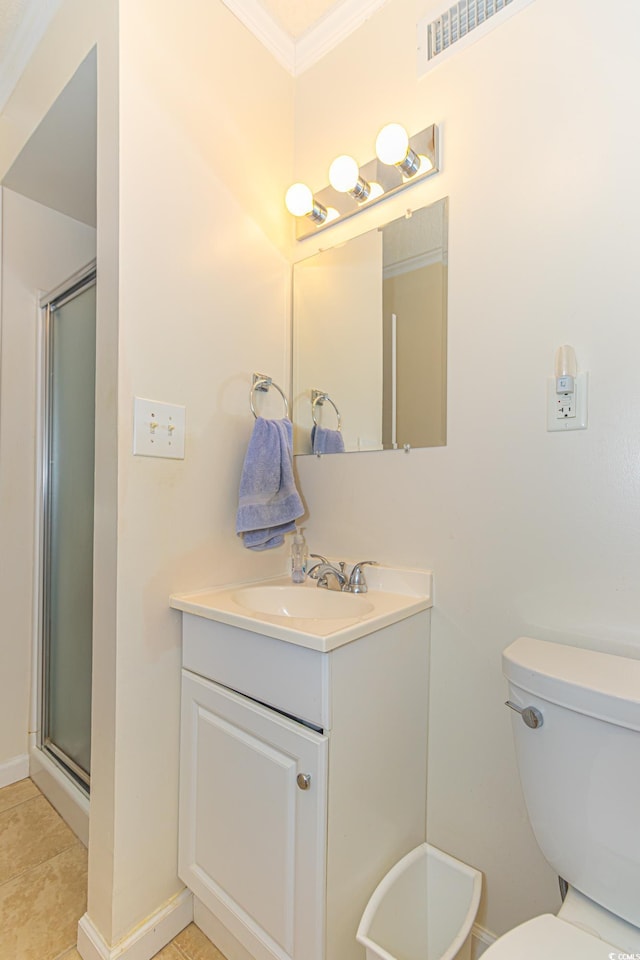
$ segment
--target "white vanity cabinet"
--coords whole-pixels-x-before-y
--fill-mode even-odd
[[[212,910],[237,939],[252,946],[256,957],[301,957],[322,959],[324,880],[325,872],[327,737],[320,735],[212,682],[183,671],[183,775],[180,865],[182,878],[202,902]]]
[[[196,921],[232,960],[364,960],[364,951],[355,940],[356,928],[372,890],[396,860],[425,840],[429,610],[423,610],[331,649],[320,650],[192,613],[183,612],[183,655],[179,872],[196,897]]]

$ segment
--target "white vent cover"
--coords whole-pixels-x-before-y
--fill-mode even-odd
[[[447,53],[454,44],[467,45],[467,43],[460,44],[460,41],[472,41],[479,38],[495,26],[499,25],[505,19],[507,14],[515,13],[533,0],[460,0],[434,19],[424,18],[418,26],[419,33],[418,48],[418,75],[424,72]],[[473,37],[468,36],[475,31]]]

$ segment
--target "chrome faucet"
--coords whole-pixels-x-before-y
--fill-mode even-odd
[[[308,576],[313,579],[317,580],[318,587],[330,589],[328,578],[330,575],[334,578],[337,585],[334,589],[344,590],[348,583],[347,577],[344,571],[345,565],[344,561],[339,563],[339,569],[335,566],[323,556],[311,553],[310,556],[320,561],[313,565],[308,571]]]
[[[310,568],[308,572],[309,577],[317,580],[318,587],[330,589],[328,577],[332,577],[337,585],[332,589],[353,593],[366,593],[368,588],[362,566],[367,565],[375,565],[378,561],[362,561],[354,565],[348,578],[345,572],[346,563],[342,561],[336,566],[321,555],[313,554],[309,555],[319,561]]]

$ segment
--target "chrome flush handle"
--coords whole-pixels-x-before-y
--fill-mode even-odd
[[[509,700],[504,703],[509,708],[520,714],[525,724],[532,729],[537,729],[543,725],[544,719],[540,710],[533,706],[521,707]]]

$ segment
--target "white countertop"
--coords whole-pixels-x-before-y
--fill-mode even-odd
[[[336,618],[299,618],[254,612],[239,604],[234,597],[241,588],[253,586],[292,586],[290,578],[284,577],[248,583],[239,583],[188,593],[173,594],[170,598],[170,606],[183,612],[223,623],[321,652],[328,652],[342,645],[432,607],[432,574],[428,571],[376,566],[365,568],[369,592],[357,596],[366,598],[373,609],[359,616]],[[318,590],[317,582],[308,579],[302,584],[296,585],[295,590]]]

